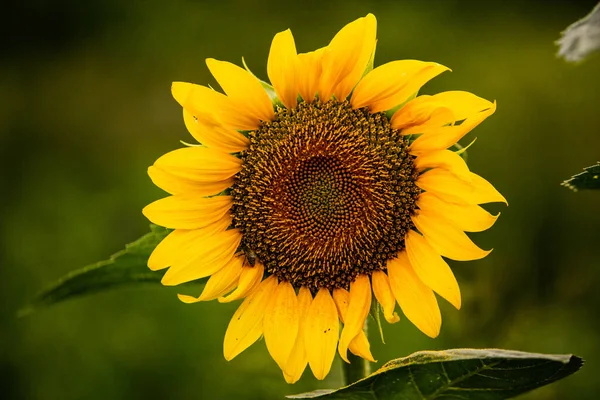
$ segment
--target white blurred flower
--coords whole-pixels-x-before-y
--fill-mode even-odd
[[[562,33],[562,37],[556,42],[560,47],[558,54],[559,57],[564,57],[567,62],[577,62],[582,60],[591,53],[600,49],[600,2],[587,16],[571,25]]]

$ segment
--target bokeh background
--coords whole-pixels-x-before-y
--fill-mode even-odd
[[[208,57],[238,62],[243,55],[252,69],[264,79],[269,44],[275,33],[292,27],[300,52],[324,46],[343,24],[373,11],[379,23],[376,65],[402,57],[436,61],[454,69],[429,83],[421,93],[461,89],[498,101],[498,111],[473,133],[479,138],[469,154],[470,168],[493,182],[509,201],[510,207],[494,206],[503,214],[492,230],[473,236],[478,244],[495,251],[483,261],[452,264],[463,291],[464,305],[460,313],[441,300],[444,322],[440,336],[432,341],[405,320],[384,328],[387,346],[374,334],[371,340],[378,367],[388,360],[419,350],[458,347],[497,347],[549,353],[574,353],[587,359],[583,370],[570,378],[526,395],[522,399],[595,399],[600,391],[600,252],[600,192],[574,193],[558,184],[600,158],[600,56],[571,66],[555,57],[558,33],[588,12],[596,2],[502,1],[302,1],[145,1],[91,0],[86,2],[33,0],[6,4],[0,16],[0,275],[0,392],[3,399],[279,399],[284,395],[340,385],[339,358],[326,382],[317,382],[308,371],[297,385],[287,386],[261,341],[229,363],[222,358],[222,337],[237,304],[223,305],[213,302],[186,306],[177,300],[175,290],[152,285],[118,290],[70,301],[17,320],[15,312],[43,287],[73,269],[108,257],[149,230],[141,207],[163,195],[147,178],[146,169],[159,155],[180,146],[179,139],[191,141],[182,122],[180,108],[170,96],[170,82],[175,80],[214,83],[203,61]]]

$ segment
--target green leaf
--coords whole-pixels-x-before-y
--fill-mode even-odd
[[[151,232],[130,244],[126,245],[125,249],[115,254],[108,259],[71,272],[41,292],[25,307],[19,311],[18,316],[25,316],[40,308],[79,296],[100,292],[128,284],[151,283],[160,284],[164,271],[151,271],[147,266],[148,258],[156,246],[169,234],[170,230],[151,224]]]
[[[492,400],[507,399],[548,384],[568,376],[579,370],[583,364],[582,358],[571,355],[551,355],[494,349],[456,349],[443,351],[424,351],[415,353],[407,357],[390,361],[373,374],[346,387],[335,390],[324,390],[289,396],[294,399],[317,398],[321,399],[384,400],[390,399],[417,400],[442,399],[447,400]]]
[[[575,175],[569,179],[561,183],[561,185],[569,188],[575,191],[582,189],[600,189],[600,162],[596,163],[598,164],[588,167],[584,168],[584,172]]]

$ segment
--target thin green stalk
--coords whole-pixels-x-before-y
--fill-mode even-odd
[[[348,357],[349,363],[342,361],[343,377],[343,385],[348,385],[353,383],[369,375],[370,373],[370,362],[360,357],[354,355],[348,352]],[[366,320],[364,328],[366,334],[368,335],[367,324]]]

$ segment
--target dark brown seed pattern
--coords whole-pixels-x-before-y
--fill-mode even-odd
[[[321,289],[347,288],[358,274],[369,274],[376,270],[385,270],[386,262],[404,249],[404,236],[413,226],[411,219],[420,190],[415,183],[418,173],[414,165],[414,157],[408,154],[407,141],[390,124],[384,113],[370,114],[367,108],[353,110],[348,101],[331,100],[327,102],[300,103],[294,110],[278,108],[274,121],[262,123],[258,130],[249,133],[250,146],[242,155],[243,165],[231,190],[234,201],[232,210],[233,224],[243,235],[241,247],[253,251],[268,273],[290,282],[295,287],[305,286],[314,291]]]

